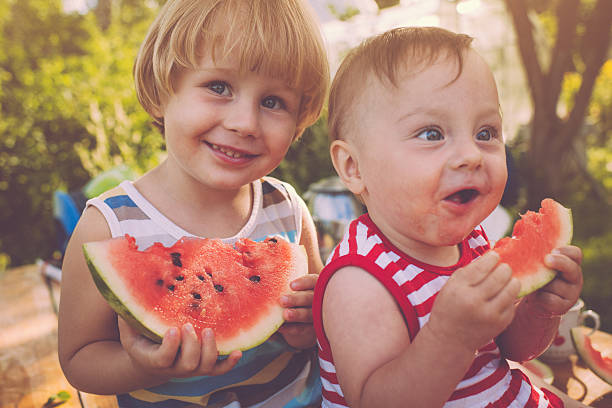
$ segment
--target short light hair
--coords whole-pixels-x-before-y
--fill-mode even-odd
[[[211,53],[212,61],[222,59],[231,53],[236,53],[240,65],[238,69],[242,72],[250,71],[285,80],[289,86],[301,92],[302,96],[297,122],[296,138],[318,118],[324,103],[329,81],[329,65],[319,26],[310,6],[303,0],[168,0],[150,27],[137,56],[134,68],[136,93],[141,104],[154,120],[155,124],[163,131],[163,104],[167,97],[173,94],[177,75],[183,69],[197,69],[203,51]]]
[[[328,121],[329,137],[331,141],[345,139],[352,122],[359,119],[352,115],[354,105],[358,104],[361,95],[368,92],[366,84],[371,84],[373,79],[384,85],[397,86],[398,76],[408,69],[424,69],[432,65],[441,57],[455,57],[458,63],[457,78],[462,74],[464,52],[471,47],[472,37],[464,34],[458,34],[438,27],[400,27],[367,39],[349,52],[342,62],[331,85],[328,108]]]

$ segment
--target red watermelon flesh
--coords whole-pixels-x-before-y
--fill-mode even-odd
[[[303,247],[281,239],[271,238],[261,242],[241,238],[233,246],[214,239],[183,238],[169,248],[157,243],[143,251],[138,250],[134,237],[127,236],[84,244],[84,251],[91,273],[98,288],[114,310],[134,327],[151,339],[159,342],[169,327],[179,327],[186,323],[192,323],[199,337],[203,328],[213,328],[219,354],[228,354],[234,350],[245,350],[260,344],[276,331],[284,321],[279,300],[283,294],[291,292],[289,285],[292,280],[307,273],[307,261]]]
[[[576,350],[581,358],[593,372],[595,372],[598,376],[609,384],[612,384],[612,359],[593,347],[591,340],[582,327],[575,327],[570,329],[571,336]]]
[[[571,211],[555,201],[548,198],[541,201],[541,207],[538,212],[528,211],[515,223],[512,236],[503,238],[496,243],[494,249],[500,256],[500,262],[508,264],[512,268],[513,274],[521,283],[520,297],[532,292],[545,285],[555,277],[556,272],[544,266],[544,259],[554,248],[570,244],[572,236],[572,220]]]

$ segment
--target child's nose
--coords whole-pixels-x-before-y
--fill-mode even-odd
[[[467,169],[475,169],[481,166],[483,158],[482,151],[473,138],[468,141],[466,140],[456,141],[455,147],[449,162],[452,167],[458,169],[462,168]]]
[[[228,129],[238,133],[242,136],[251,136],[256,137],[259,133],[259,118],[258,114],[259,112],[258,105],[249,100],[244,100],[240,101],[237,101],[231,106],[226,115],[224,126]]]

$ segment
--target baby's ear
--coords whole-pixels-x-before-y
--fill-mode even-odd
[[[363,180],[362,180],[357,159],[353,151],[353,146],[345,141],[343,140],[334,140],[330,146],[330,153],[333,165],[338,175],[346,187],[355,195],[359,195],[363,192],[364,188]]]

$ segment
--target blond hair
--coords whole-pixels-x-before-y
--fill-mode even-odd
[[[150,27],[137,56],[134,68],[135,85],[138,98],[145,110],[152,116],[155,124],[163,130],[162,108],[164,100],[173,93],[177,74],[182,69],[197,69],[204,48],[214,59],[222,59],[232,53],[236,53],[240,72],[252,71],[285,80],[290,87],[301,91],[302,97],[297,120],[296,138],[319,117],[324,102],[329,81],[329,70],[327,57],[318,25],[307,3],[301,0],[168,0]]]
[[[375,79],[385,85],[397,86],[398,75],[409,68],[425,69],[441,57],[456,57],[458,68],[457,79],[462,72],[464,51],[470,48],[472,37],[435,27],[401,27],[367,39],[347,54],[334,77],[330,91],[328,107],[328,124],[330,140],[344,139],[351,122],[357,119],[351,115],[352,109],[363,93],[367,92],[366,85],[369,79]]]

